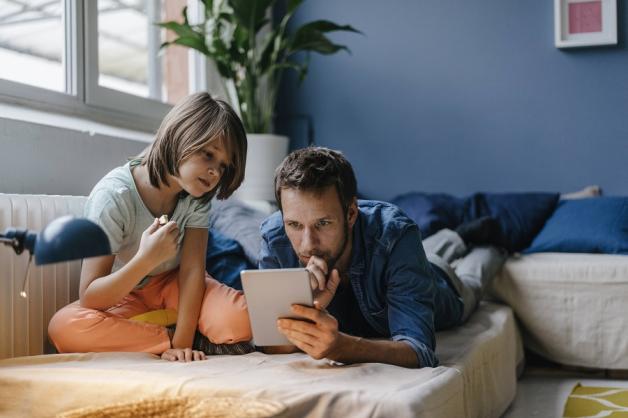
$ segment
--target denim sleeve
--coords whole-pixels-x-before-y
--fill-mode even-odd
[[[396,341],[402,341],[408,344],[416,353],[419,363],[419,367],[434,367],[438,365],[438,360],[434,352],[435,348],[434,309],[435,285],[433,275],[422,246],[418,227],[408,228],[392,249],[386,271],[387,283],[388,318],[391,338]]]
[[[268,243],[267,239],[264,235],[262,238],[260,254],[259,255],[259,266],[258,264],[259,269],[268,269],[281,268],[279,261],[276,256],[272,252]]]

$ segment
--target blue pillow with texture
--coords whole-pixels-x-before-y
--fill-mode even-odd
[[[241,245],[236,241],[223,235],[216,230],[210,229],[208,233],[208,242],[206,256],[206,271],[215,279],[220,282],[238,290],[242,290],[240,275],[241,271],[247,269],[254,269],[258,267],[248,261]]]
[[[494,238],[493,243],[512,252],[520,251],[529,246],[531,242],[541,229],[546,221],[552,214],[556,207],[559,197],[558,193],[522,192],[518,193],[476,193],[470,196],[466,200],[465,216],[463,220],[465,223],[483,216],[492,216],[500,223],[500,235]]]
[[[525,253],[546,252],[599,253],[614,254],[628,254],[628,197],[599,197],[593,198],[560,201],[557,208],[528,248],[524,251]]]
[[[447,194],[437,193],[432,193],[412,192],[394,198],[391,202],[397,206],[419,226],[422,238],[426,238],[445,228],[454,229],[463,222],[465,207],[465,200]]]
[[[468,197],[460,198],[445,194],[434,194],[418,192],[412,192],[395,198],[391,202],[399,207],[419,226],[423,239],[443,228],[454,229],[460,225],[485,216],[491,216],[498,220],[501,232],[499,236],[494,237],[492,242],[512,252],[520,251],[527,247],[554,210],[559,197],[558,193],[476,193]]]

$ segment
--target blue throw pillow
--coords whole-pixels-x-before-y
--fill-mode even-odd
[[[258,267],[250,263],[247,258],[240,244],[236,241],[219,233],[217,230],[210,229],[208,235],[208,242],[206,256],[206,271],[215,279],[220,282],[238,290],[242,290],[240,275],[241,270],[248,269],[254,269]]]
[[[412,192],[394,198],[391,202],[397,206],[419,226],[422,238],[426,238],[445,228],[454,229],[463,222],[465,203],[464,199],[458,198],[447,194],[433,193]]]
[[[559,198],[558,193],[544,193],[524,192],[522,193],[476,193],[466,199],[465,217],[462,222],[468,222],[483,216],[491,216],[498,220],[501,234],[491,242],[506,249],[510,252],[520,251],[529,246],[531,242],[554,211]]]
[[[460,225],[485,216],[491,216],[497,219],[500,225],[501,234],[493,238],[492,242],[512,252],[520,251],[527,247],[554,210],[559,197],[558,193],[477,193],[464,198],[459,198],[445,194],[436,194],[413,192],[395,198],[391,202],[403,210],[419,226],[423,239],[443,228],[454,229]]]
[[[599,197],[593,198],[561,201],[553,214],[547,221],[544,226],[525,253],[548,252],[597,253],[618,254],[628,254],[628,197]]]

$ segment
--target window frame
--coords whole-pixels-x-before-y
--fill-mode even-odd
[[[62,59],[65,77],[65,93],[0,78],[0,102],[18,105],[50,112],[70,115],[88,119],[107,124],[147,132],[155,132],[164,116],[173,106],[153,99],[137,96],[98,85],[98,5],[96,1],[63,0],[64,44]],[[204,56],[191,49],[188,53],[188,68],[189,86],[188,93],[207,90],[208,80],[214,78]],[[188,8],[192,14],[202,13],[202,2],[198,0],[187,0]]]

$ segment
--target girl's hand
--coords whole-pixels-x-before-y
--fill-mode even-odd
[[[152,265],[156,266],[176,256],[178,249],[178,244],[179,230],[176,222],[171,221],[160,227],[158,219],[155,219],[151,225],[143,232],[139,246],[137,255],[149,261]]]
[[[162,353],[161,358],[168,361],[178,361],[185,362],[205,360],[208,358],[205,353],[201,351],[193,350],[190,348],[181,349],[179,348],[171,348]]]

